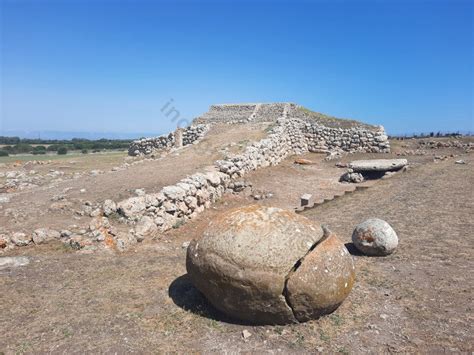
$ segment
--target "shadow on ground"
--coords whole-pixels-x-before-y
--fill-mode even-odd
[[[366,256],[358,250],[352,242],[347,242],[349,243],[345,243],[345,246],[347,250],[348,250],[351,255],[356,256]]]
[[[239,325],[247,325],[251,324],[231,318],[219,311],[210,304],[204,296],[192,283],[188,275],[185,274],[175,279],[169,286],[168,294],[176,305],[187,311],[189,311],[200,316],[219,321]]]

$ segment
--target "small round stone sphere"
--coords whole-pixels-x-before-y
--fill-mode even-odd
[[[386,221],[375,218],[371,218],[357,225],[352,234],[352,242],[358,250],[364,254],[372,256],[385,256],[394,252],[398,245],[398,239],[397,235],[391,226]]]
[[[355,280],[355,270],[352,258],[342,242],[332,233],[317,223],[293,212],[272,207],[253,205],[230,210],[214,218],[200,240],[193,240],[188,247],[186,264],[189,277],[197,289],[201,291],[213,306],[231,317],[253,323],[264,324],[283,324],[301,322],[317,318],[335,310],[349,294]]]

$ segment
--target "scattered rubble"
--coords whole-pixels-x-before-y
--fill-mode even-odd
[[[365,181],[364,177],[361,173],[353,172],[353,170],[352,169],[348,169],[348,171],[341,176],[340,181],[341,182],[356,183],[360,183]]]

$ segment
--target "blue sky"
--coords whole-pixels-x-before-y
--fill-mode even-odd
[[[36,130],[114,132],[167,132],[175,127],[161,112],[161,108],[171,97],[182,118],[190,119],[206,111],[211,103],[291,101],[320,112],[382,124],[391,133],[401,133],[437,131],[474,131],[473,104],[473,26],[474,1],[449,0],[421,1],[219,1],[163,1],[75,0],[49,1],[1,0],[1,105],[0,130]]]

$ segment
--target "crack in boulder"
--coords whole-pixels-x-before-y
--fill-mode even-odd
[[[291,277],[298,269],[302,264],[307,256],[321,243],[328,238],[331,234],[330,230],[324,225],[322,225],[323,233],[324,233],[322,238],[313,243],[306,253],[302,257],[298,259],[285,277],[284,286],[282,294],[284,296],[286,303],[291,310],[296,321],[300,322],[292,304],[288,291],[288,283]]]

